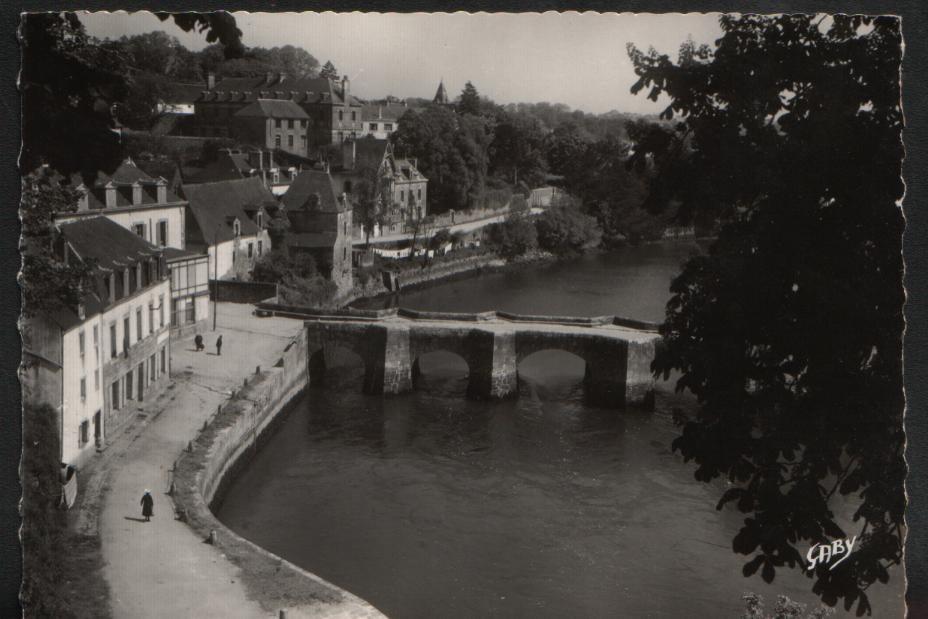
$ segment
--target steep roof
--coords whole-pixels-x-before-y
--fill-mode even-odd
[[[396,122],[410,109],[405,104],[399,103],[390,103],[386,104],[367,104],[362,107],[362,121],[379,121]]]
[[[449,104],[449,98],[448,96],[442,80],[439,85],[435,95],[432,102],[439,104]]]
[[[282,202],[288,211],[296,211],[301,209],[314,210],[320,212],[342,212],[346,210],[346,206],[343,201],[338,199],[338,192],[334,186],[333,180],[329,173],[321,170],[303,170],[296,177],[282,198]]]
[[[134,263],[161,255],[161,249],[149,243],[137,235],[104,216],[97,216],[60,224],[59,229],[64,237],[81,259],[94,261],[100,268],[120,270]]]
[[[361,138],[342,142],[342,148],[336,152],[332,162],[333,167],[343,172],[368,168],[378,169],[381,165],[391,148],[389,140],[374,138],[371,134]]]
[[[242,236],[251,236],[259,233],[259,229],[246,212],[250,210],[257,210],[265,206],[277,206],[276,198],[257,177],[250,177],[245,179],[231,180],[199,184],[184,185],[181,189],[189,202],[190,210],[206,242],[220,242],[234,239],[233,222],[237,217],[240,223]]]
[[[293,101],[288,99],[267,99],[259,98],[235,113],[235,116],[242,117],[280,118],[295,119],[308,119],[309,117],[305,111],[297,104]]]
[[[417,168],[411,160],[403,158],[395,158],[396,170],[396,174],[400,180],[421,181],[426,181],[427,179]]]
[[[59,224],[58,229],[63,239],[77,255],[81,259],[95,262],[97,269],[93,278],[93,288],[85,293],[82,300],[84,315],[83,319],[71,308],[59,308],[46,317],[66,331],[79,325],[87,319],[104,311],[107,305],[101,269],[122,270],[137,263],[162,256],[162,248],[153,245],[104,216],[100,215]]]
[[[142,188],[141,205],[148,205],[178,203],[184,202],[168,186],[165,199],[162,203],[157,200],[157,186],[163,182],[167,185],[167,180],[161,177],[155,178],[138,166],[131,158],[127,158],[111,176],[99,171],[92,186],[87,188],[88,205],[89,209],[106,209],[106,189],[108,185],[116,187],[116,207],[133,206],[133,185],[137,183]],[[77,174],[72,176],[71,184],[76,187],[83,185],[81,177]]]
[[[261,99],[288,99],[300,104],[306,103],[360,106],[360,101],[349,94],[346,103],[340,83],[321,77],[301,77],[283,76],[282,80],[278,74],[272,74],[269,81],[268,76],[260,77],[237,77],[225,78],[215,84],[213,89],[201,91],[198,102],[251,102]]]
[[[296,248],[329,248],[335,245],[338,236],[337,232],[329,231],[323,232],[306,232],[288,233],[287,238],[287,242],[288,246]]]
[[[164,103],[179,104],[189,104],[194,102],[200,96],[203,87],[203,83],[190,83],[170,82],[163,97]]]

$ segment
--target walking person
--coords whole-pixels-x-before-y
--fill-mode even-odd
[[[205,348],[202,335],[198,334],[195,337],[195,350],[198,352],[204,349]]]
[[[220,335],[217,340],[216,343],[217,355],[221,355],[222,339],[222,335]]]
[[[149,489],[146,489],[141,500],[142,514],[146,522],[150,521],[150,519],[153,515],[153,498],[150,493]]]

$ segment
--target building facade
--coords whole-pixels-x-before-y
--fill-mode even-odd
[[[346,192],[338,190],[336,180],[325,170],[304,170],[296,178],[282,200],[284,211],[289,220],[291,228],[287,236],[287,244],[291,252],[304,252],[312,255],[320,272],[335,283],[340,291],[347,291],[352,286],[352,249],[351,245],[352,225],[352,207]]]
[[[362,103],[350,94],[350,82],[347,76],[338,81],[320,77],[296,77],[281,73],[268,73],[262,77],[244,77],[226,78],[217,82],[213,76],[208,77],[206,86],[194,104],[195,110],[193,128],[194,134],[207,137],[232,137],[235,131],[233,119],[239,111],[261,100],[289,101],[299,106],[307,115],[307,153],[315,153],[319,148],[361,135],[363,131]]]
[[[233,117],[233,137],[242,142],[266,149],[278,149],[302,157],[308,157],[308,134],[309,116],[300,106],[291,100],[259,99],[238,110]]]
[[[170,283],[162,250],[103,216],[58,223],[56,252],[61,260],[92,260],[95,266],[92,289],[85,292],[81,305],[76,308],[63,308],[53,314],[32,320],[24,330],[25,357],[34,361],[26,397],[35,402],[46,401],[58,410],[62,461],[77,466],[83,464],[106,439],[107,434],[122,426],[130,416],[130,406],[163,386],[170,374]]]
[[[264,185],[258,176],[245,179],[188,185],[184,185],[182,190],[189,204],[186,231],[189,250],[207,253],[209,279],[226,279],[247,280],[256,261],[271,249],[271,242],[266,227],[269,220],[267,209],[277,209],[278,200]]]
[[[207,256],[204,252],[188,251],[186,241],[187,201],[177,196],[163,177],[153,177],[137,166],[133,159],[126,159],[111,177],[100,173],[94,183],[89,187],[78,179],[71,181],[81,195],[76,211],[56,215],[56,222],[67,223],[101,215],[153,245],[164,249],[168,271],[176,268],[184,273],[203,278],[196,281],[185,281],[184,292],[172,291],[172,303],[186,308],[192,306],[199,324],[209,320],[209,305],[202,291],[208,288],[206,276]],[[189,323],[172,323],[174,337],[182,337],[194,327]],[[182,317],[191,315],[186,310]]]
[[[410,158],[396,158],[391,141],[367,137],[343,143],[340,158],[331,168],[331,173],[337,187],[351,195],[352,200],[356,202],[358,198],[354,189],[363,178],[374,172],[388,198],[381,202],[386,211],[379,214],[380,224],[375,227],[370,236],[377,237],[383,234],[401,233],[414,226],[428,215],[428,180],[416,167],[417,160]],[[365,237],[366,231],[361,229],[361,235]]]
[[[387,103],[383,104],[365,104],[362,109],[363,135],[368,135],[378,139],[388,139],[399,127],[400,119],[408,109],[405,103]]]

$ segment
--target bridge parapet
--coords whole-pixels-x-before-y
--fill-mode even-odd
[[[621,408],[627,405],[648,406],[653,405],[653,378],[649,369],[660,337],[654,331],[615,325],[615,317],[580,318],[518,316],[515,321],[498,312],[462,314],[404,311],[392,316],[386,315],[365,319],[356,315],[335,316],[317,315],[306,321],[310,374],[310,382],[315,383],[323,378],[332,349],[342,347],[354,351],[365,365],[364,391],[373,394],[393,394],[407,392],[415,387],[420,357],[431,352],[445,351],[460,355],[468,365],[468,396],[480,399],[506,398],[518,394],[518,365],[525,357],[543,350],[564,350],[580,357],[586,362],[585,391],[588,401],[596,405]]]

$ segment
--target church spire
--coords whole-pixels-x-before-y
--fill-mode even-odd
[[[449,104],[449,99],[443,83],[443,77],[440,81],[438,88],[432,102],[441,105],[445,105]]]

